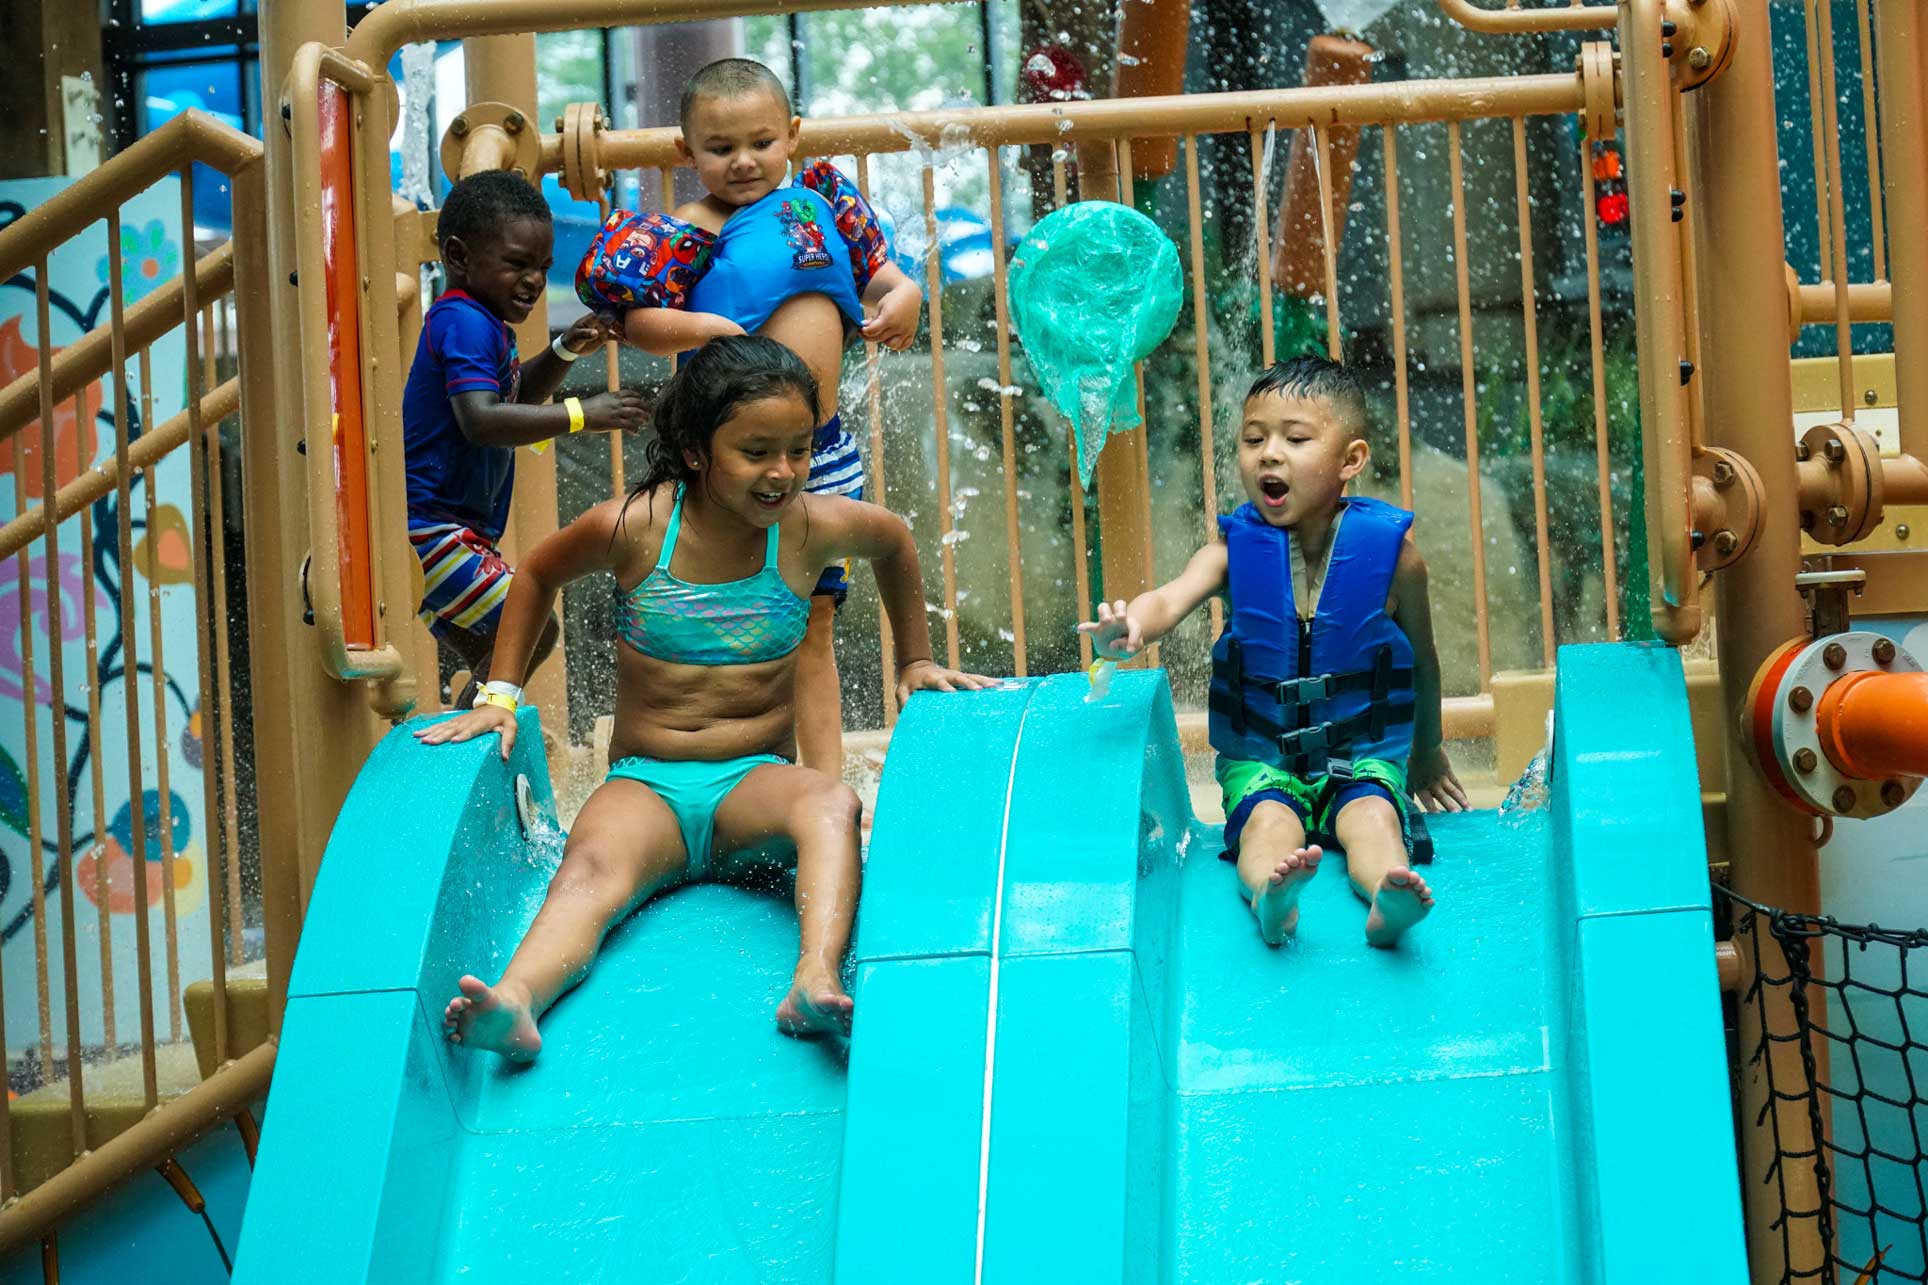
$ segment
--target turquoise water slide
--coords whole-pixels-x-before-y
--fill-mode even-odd
[[[651,904],[612,933],[595,973],[548,1015],[542,1059],[523,1070],[445,1044],[437,1016],[461,971],[496,972],[538,903],[562,842],[532,725],[507,765],[487,746],[419,748],[402,728],[377,748],[342,812],[308,913],[236,1269],[244,1281],[1149,1282],[1741,1282],[1746,1272],[1696,779],[1681,669],[1673,651],[1618,644],[1562,651],[1551,800],[1519,825],[1484,812],[1435,820],[1437,912],[1395,952],[1371,951],[1335,860],[1307,892],[1299,940],[1275,951],[1259,942],[1211,828],[1193,817],[1164,675],[1122,672],[1097,703],[1080,675],[915,700],[896,729],[878,801],[855,957],[856,1033],[847,1049],[784,1039],[770,1021],[796,950],[794,917],[782,891],[693,886]]]

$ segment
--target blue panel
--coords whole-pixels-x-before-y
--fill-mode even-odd
[[[1580,834],[1600,851],[1600,859],[1573,863],[1574,910],[1580,915],[1707,907],[1709,896],[1704,861],[1654,859],[1653,854],[1705,850],[1698,778],[1680,660],[1677,651],[1658,645],[1604,644],[1561,648],[1556,713],[1553,814],[1562,847],[1569,850]]]
[[[421,1280],[432,1258],[457,1131],[438,1068],[426,1047],[432,1038],[412,990],[362,994],[297,997],[289,1003],[248,1210],[236,1263],[235,1280],[268,1283],[339,1280],[390,1267]]]
[[[1605,1282],[1744,1281],[1745,1260],[1726,1057],[1714,964],[1711,915],[1704,911],[1590,918],[1578,924],[1578,955],[1587,1032],[1583,1092],[1594,1144],[1595,1206],[1594,1210]],[[1656,1163],[1655,1146],[1664,1147],[1665,1163]],[[1654,977],[1665,976],[1669,984],[1655,988]]]
[[[989,951],[996,872],[1013,752],[1035,684],[1012,683],[979,693],[922,693],[910,702],[896,726],[881,782],[867,861],[856,954],[860,960]]]
[[[1165,1084],[1152,1034],[1152,1016],[1133,956],[1127,951],[1013,958],[1002,964],[984,1265],[985,1280],[1061,1280],[1156,1281],[1157,1222],[1162,1194]]]
[[[412,735],[435,718],[414,719],[390,732],[378,746],[350,792],[324,855],[313,898],[347,908],[340,914],[308,917],[291,982],[291,995],[415,987],[423,980],[424,959],[473,958],[475,945],[490,943],[503,962],[526,919],[510,924],[519,908],[531,915],[548,876],[526,860],[515,811],[513,777],[526,772],[546,809],[553,813],[540,747],[539,720],[533,706],[523,712],[517,752],[511,764],[502,763],[494,737],[458,745],[424,747]],[[479,959],[463,968],[484,972],[492,960]],[[424,790],[423,781],[434,780],[445,788]],[[438,968],[436,991],[445,983]]]
[[[917,1263],[916,1278],[924,1285],[964,1285],[972,1280],[977,1226],[989,961],[984,955],[865,963],[858,972],[856,1028],[849,1071],[850,1095],[843,1146],[843,1185],[838,1210],[835,1280],[841,1285],[893,1285],[905,1279],[906,1264]]]

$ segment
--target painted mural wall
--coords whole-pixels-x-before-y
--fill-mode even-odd
[[[123,566],[118,545],[119,503],[112,492],[60,525],[56,565],[48,568],[44,541],[0,566],[0,954],[9,1067],[16,1090],[33,1082],[45,1013],[55,1058],[65,1047],[61,900],[73,895],[83,1045],[130,1044],[140,1039],[135,916],[147,915],[152,945],[152,992],[157,1038],[185,1037],[185,1019],[169,1001],[172,989],[209,974],[208,850],[201,733],[189,451],[183,446],[156,466],[156,503],[150,508],[142,478],[132,490],[133,562]],[[37,423],[0,447],[0,521],[43,502],[40,449],[50,441],[59,484],[114,454],[116,392],[111,375],[56,408],[50,433]],[[170,179],[123,206],[118,247],[128,307],[178,274],[187,255],[177,181]],[[110,317],[108,227],[102,222],[59,248],[48,265],[52,342],[63,347]],[[152,386],[143,390],[133,353],[128,362],[129,433],[134,438],[182,409],[186,393],[185,336],[177,327],[150,349]],[[33,276],[25,274],[0,284],[0,384],[35,367],[39,337]],[[67,179],[0,183],[0,227],[50,197]],[[75,890],[62,886],[57,858],[56,801],[63,782],[72,797]],[[138,780],[130,776],[129,704],[137,717]],[[49,658],[56,646],[64,663],[63,691],[54,690]],[[98,733],[90,731],[90,692],[99,695]],[[58,638],[46,585],[58,586]],[[55,760],[55,721],[64,728],[64,757]],[[154,666],[155,613],[159,618],[161,666]],[[30,821],[29,795],[39,798],[39,826]],[[85,624],[89,610],[95,623],[91,657]],[[35,916],[36,891],[44,898],[45,916]]]

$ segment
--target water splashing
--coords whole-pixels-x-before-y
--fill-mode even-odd
[[[1549,710],[1546,722],[1546,738],[1543,745],[1530,761],[1520,777],[1509,788],[1498,810],[1500,818],[1506,824],[1517,827],[1526,824],[1532,815],[1542,810],[1550,796],[1550,764],[1553,745],[1554,714]]]

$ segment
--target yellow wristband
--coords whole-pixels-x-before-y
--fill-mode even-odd
[[[502,692],[485,692],[480,698],[477,705],[496,705],[512,713],[516,712],[519,707],[518,702],[512,697]]]
[[[564,399],[564,405],[569,414],[570,420],[569,433],[574,434],[582,431],[585,426],[585,418],[582,404],[579,398],[572,396]]]

